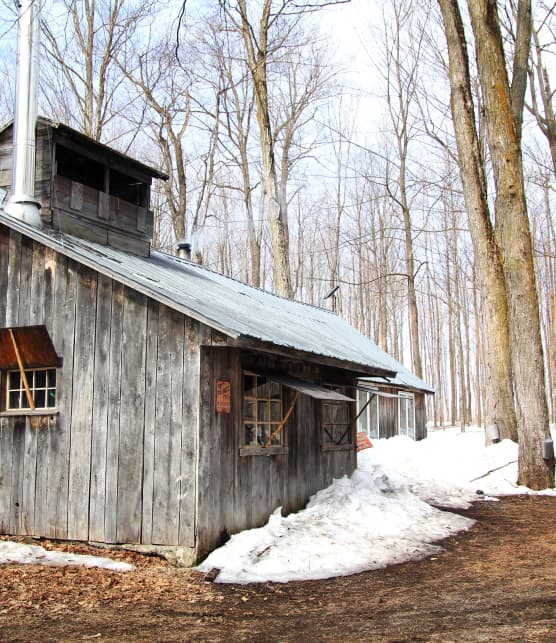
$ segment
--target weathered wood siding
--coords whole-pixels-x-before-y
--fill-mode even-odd
[[[198,386],[200,365],[199,324],[163,306],[0,225],[0,327],[44,323],[63,362],[58,378],[58,414],[36,417],[0,416],[0,532],[69,539],[195,546],[195,505],[196,441],[198,421]]]
[[[379,397],[379,412],[380,438],[388,438],[393,437],[399,434],[398,412],[399,414],[398,398],[383,397]],[[420,440],[427,437],[426,420],[425,397],[425,393],[413,391],[415,410],[415,439]],[[380,387],[380,390],[384,393],[397,396],[400,390],[392,387]]]
[[[414,396],[415,404],[415,436],[416,440],[421,440],[427,437],[426,416],[425,394],[420,392],[415,392]]]
[[[385,397],[379,396],[379,432],[380,438],[388,438],[396,436],[399,432],[398,421],[398,401],[397,397]],[[398,391],[396,388],[381,387],[380,391],[392,395],[397,395]]]
[[[351,447],[347,450],[326,451],[322,447],[321,402],[301,394],[285,428],[285,443],[288,453],[267,455],[240,455],[243,437],[242,412],[243,386],[242,375],[243,369],[259,372],[273,371],[316,381],[322,376],[318,368],[292,364],[261,356],[247,355],[239,349],[207,348],[202,352],[201,371],[202,390],[199,446],[198,551],[202,556],[237,531],[264,524],[273,510],[281,506],[286,513],[301,509],[312,494],[330,484],[333,479],[352,473],[356,465],[354,426],[352,432]],[[232,393],[231,413],[215,413],[215,382],[220,379],[230,381]],[[283,387],[283,413],[285,414],[293,399],[294,393],[290,388]]]

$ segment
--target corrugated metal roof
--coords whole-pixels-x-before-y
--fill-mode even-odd
[[[362,381],[372,383],[398,386],[427,393],[435,393],[434,389],[421,379],[388,354],[383,352],[384,362],[390,369],[396,371],[396,376],[387,378],[379,377],[372,377],[362,378]]]
[[[346,322],[330,311],[280,297],[225,276],[186,260],[154,250],[149,257],[137,256],[118,249],[57,232],[47,228],[38,229],[5,215],[0,209],[0,222],[83,264],[111,277],[233,338],[249,338],[281,347],[351,363],[370,375],[393,375],[402,369],[407,372],[399,373],[405,381],[411,373]]]

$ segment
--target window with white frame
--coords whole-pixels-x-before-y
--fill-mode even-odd
[[[56,411],[58,402],[57,391],[58,370],[62,365],[62,359],[57,355],[46,326],[31,326],[0,328],[0,414],[49,414]]]
[[[16,370],[7,371],[6,400],[6,411],[30,410],[34,405],[34,410],[46,410],[56,408],[56,368],[30,369],[22,372]]]
[[[357,398],[358,432],[364,432],[369,438],[374,439],[380,438],[379,416],[379,399],[375,392],[369,391],[358,390]]]
[[[415,414],[414,395],[407,393],[399,394],[398,403],[398,413],[399,435],[406,435],[415,440]]]

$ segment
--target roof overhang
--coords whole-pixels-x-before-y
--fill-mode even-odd
[[[352,402],[356,400],[338,392],[317,384],[281,375],[267,375],[270,379],[288,387],[312,398],[315,399],[327,401],[347,401]]]
[[[23,327],[4,328],[0,329],[0,369],[17,369],[19,365],[16,351],[16,347],[19,352],[23,368],[38,368],[61,367],[62,359],[58,356],[45,326],[27,326]]]

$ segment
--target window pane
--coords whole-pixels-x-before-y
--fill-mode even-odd
[[[9,408],[11,409],[15,409],[20,408],[20,392],[18,391],[11,391],[9,395]]]
[[[268,425],[257,425],[257,441],[260,447],[261,446],[265,446],[269,435],[269,429]]]
[[[272,437],[271,444],[274,445],[281,445],[282,443],[282,430],[280,430]],[[272,425],[271,424],[270,429],[271,435],[275,431],[277,430],[279,425]]]
[[[42,371],[36,371],[35,374],[35,387],[40,388],[45,388],[46,386],[46,381],[47,371],[46,371],[40,370]]]
[[[414,428],[414,400],[412,399],[408,399],[407,402],[407,415],[408,427],[412,429]]]
[[[48,377],[48,387],[53,389],[56,385],[56,369],[50,369],[47,371]]]
[[[256,445],[257,443],[256,439],[255,426],[254,424],[245,424],[245,445]]]
[[[380,437],[379,432],[378,402],[378,397],[376,394],[369,405],[369,430],[368,434],[370,438],[378,439]]]
[[[268,381],[266,377],[257,377],[257,397],[262,398],[268,397]]]
[[[253,420],[253,421],[256,419],[255,414],[255,404],[252,400],[246,399],[244,401],[244,421]]]
[[[34,402],[36,407],[39,408],[45,408],[46,406],[46,393],[45,389],[39,389],[34,392]]]
[[[54,408],[56,405],[56,393],[55,389],[52,389],[48,391],[47,400],[47,405],[45,405],[49,408]]]
[[[273,399],[280,399],[281,397],[281,386],[278,382],[270,381],[270,390],[269,397]]]
[[[244,374],[244,394],[247,396],[255,396],[256,380],[256,376],[247,374]]]
[[[399,430],[400,434],[405,435],[407,432],[407,421],[406,404],[406,400],[403,398],[399,398]]]
[[[358,425],[358,431],[362,431],[368,434],[369,430],[369,406],[365,406],[367,402],[368,396],[367,392],[361,391],[357,391],[357,403]]]
[[[10,372],[9,373],[9,379],[8,388],[11,389],[19,389],[21,386],[21,379],[19,371],[12,371]]]
[[[264,401],[259,401],[257,404],[257,420],[260,422],[265,422],[269,421],[269,404],[266,400]]]
[[[281,406],[282,406],[280,402],[271,402],[270,405],[270,420],[274,422],[280,422],[282,418],[281,413]]]
[[[26,409],[30,408],[27,396],[25,392],[23,392],[21,396],[21,403],[20,408],[22,408]]]

